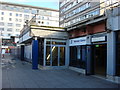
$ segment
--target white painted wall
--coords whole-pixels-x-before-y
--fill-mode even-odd
[[[27,60],[32,60],[32,45],[27,45],[26,47],[25,45],[24,56]]]

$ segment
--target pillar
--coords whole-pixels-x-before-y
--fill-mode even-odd
[[[116,72],[115,73],[116,69],[116,37],[115,32],[111,32],[107,34],[107,76],[114,76]]]
[[[33,40],[32,43],[32,69],[38,69],[38,40]]]
[[[21,45],[21,55],[20,53],[21,56],[20,57],[21,61],[24,61],[24,45]]]
[[[87,46],[87,55],[86,68],[86,75],[91,75],[92,73],[92,57],[91,53],[92,55],[92,50],[91,46]]]

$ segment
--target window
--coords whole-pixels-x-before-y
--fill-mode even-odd
[[[14,6],[15,11],[23,12],[23,8],[21,7],[16,6],[15,8]]]
[[[22,17],[22,14],[19,14],[20,17]]]
[[[16,34],[16,36],[19,36],[19,34]]]
[[[22,19],[19,19],[19,22],[22,22]]]
[[[11,16],[12,16],[12,13],[8,14]]]
[[[73,15],[82,11],[90,7],[90,3],[87,3],[74,10],[69,13],[67,13],[66,18],[73,16]]]
[[[12,6],[8,6],[8,10],[14,10],[14,7]]]
[[[2,32],[0,35],[0,36],[4,36]]]
[[[21,27],[21,24],[16,24],[17,27]]]
[[[16,29],[17,32],[21,31],[19,30],[21,29]]]
[[[12,18],[9,18],[9,21],[12,21]]]
[[[1,15],[4,15],[4,12],[1,12]]]
[[[16,17],[16,22],[18,22],[18,19]]]
[[[7,31],[12,31],[12,28],[8,28]]]
[[[47,20],[49,20],[49,17],[47,17]]]
[[[8,26],[12,26],[14,24],[12,23],[8,23]]]
[[[30,10],[28,9],[24,9],[25,14],[26,13],[30,13]]]
[[[70,47],[70,66],[76,67],[79,68],[85,69],[86,65],[85,64],[87,59],[86,54],[87,56],[87,51],[86,46],[73,46],[75,47]]]
[[[9,36],[11,36],[10,32],[8,35]]]
[[[4,28],[0,28],[0,31],[4,31]]]
[[[47,22],[47,25],[49,25],[49,22]]]
[[[4,20],[3,16],[2,18],[1,16],[1,20]]]
[[[16,13],[16,16],[18,16],[18,13]]]
[[[4,22],[0,22],[0,26],[4,26]]]
[[[32,10],[32,14],[37,14],[37,10]]]
[[[29,18],[29,15],[24,15],[24,18],[27,19]]]
[[[42,17],[42,20],[44,20],[44,17]]]

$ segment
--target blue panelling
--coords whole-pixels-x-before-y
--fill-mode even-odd
[[[33,40],[32,43],[32,69],[38,69],[38,40]]]

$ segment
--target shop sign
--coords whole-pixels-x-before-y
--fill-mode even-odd
[[[82,45],[86,45],[87,43],[87,37],[79,37],[81,38],[70,39],[69,42],[69,46],[73,46]]]
[[[106,41],[106,40],[105,36],[100,36],[102,37],[94,37],[92,38],[92,42],[95,42]]]

